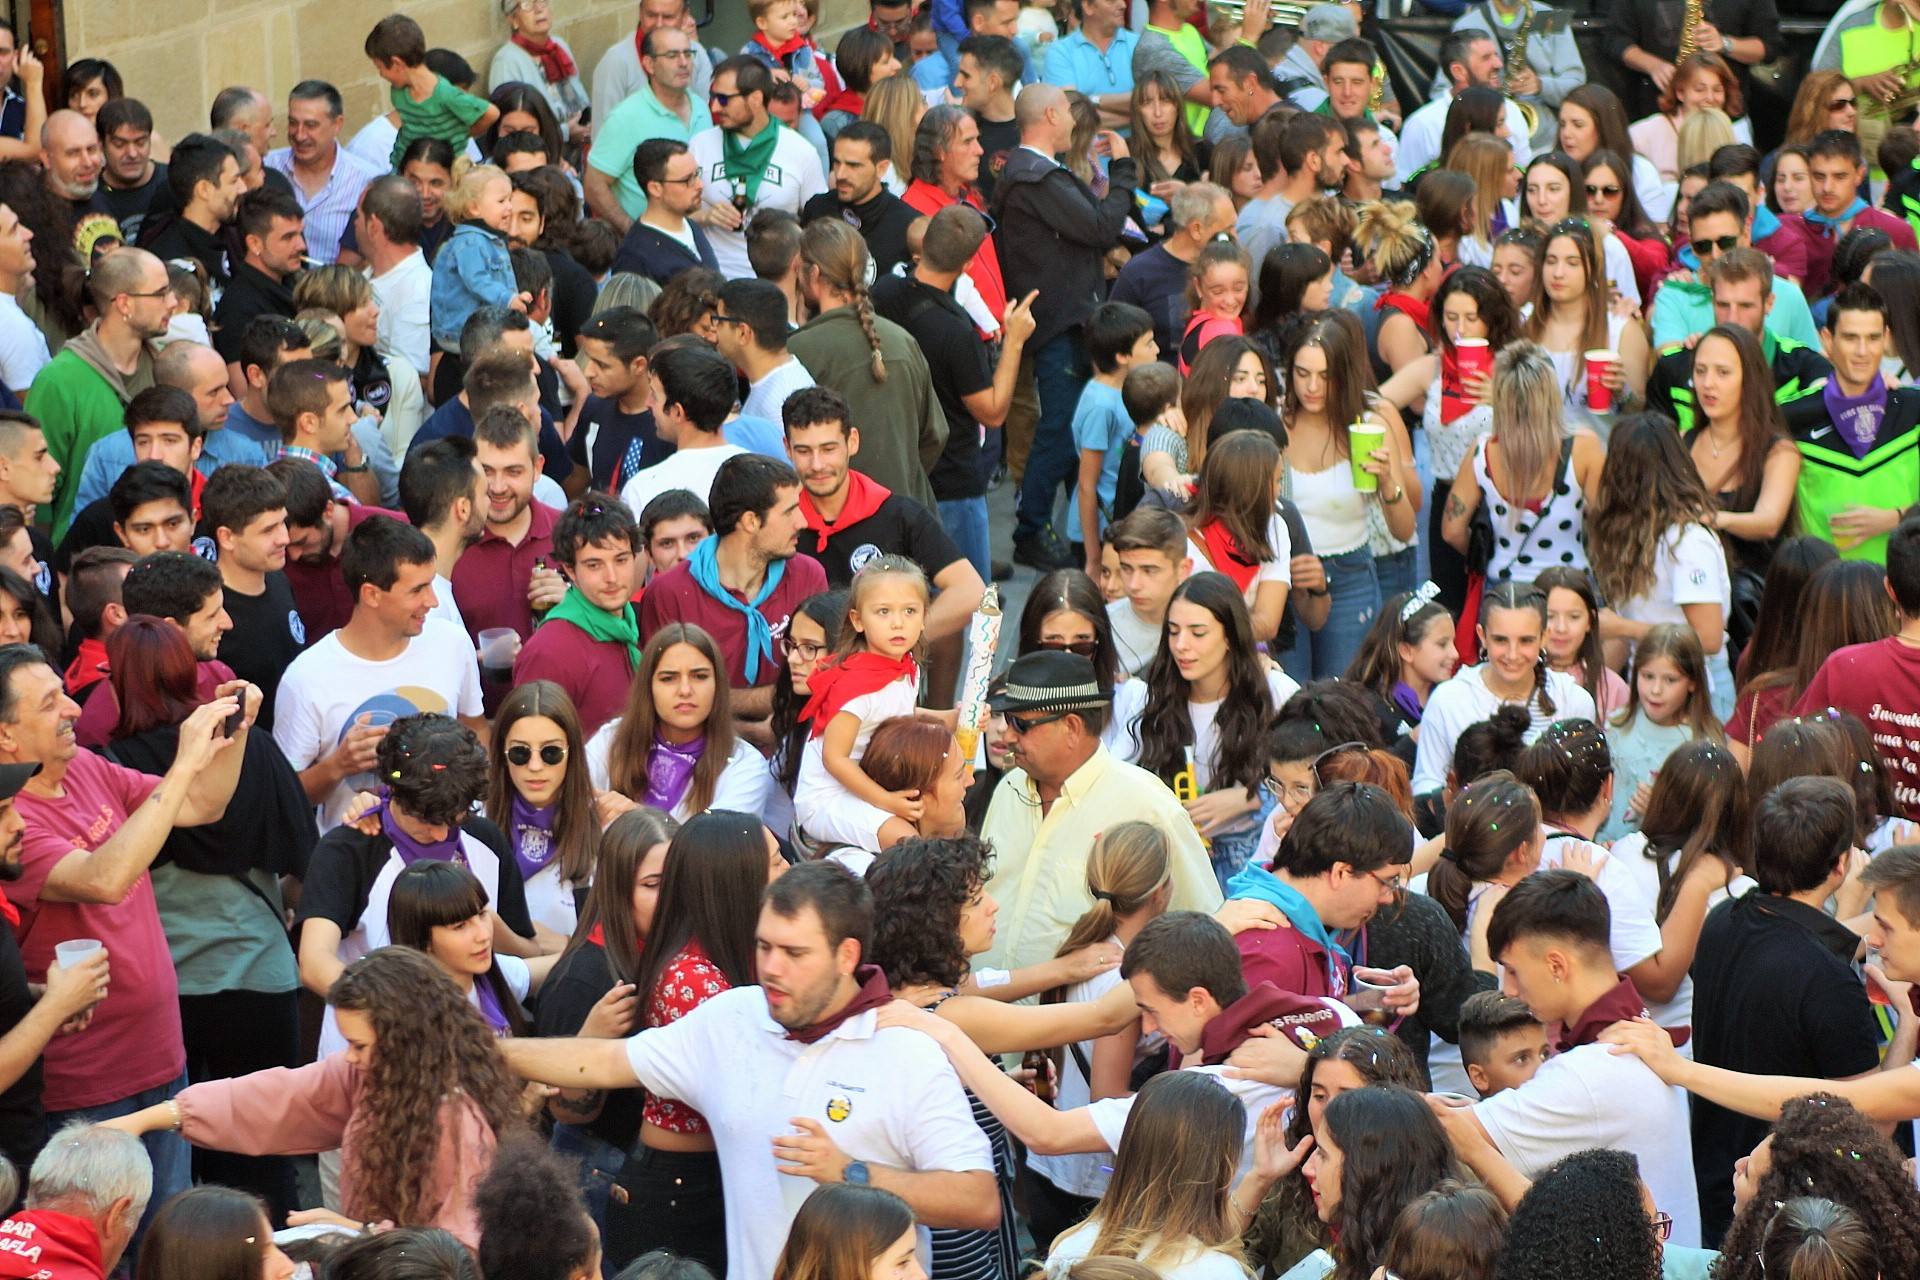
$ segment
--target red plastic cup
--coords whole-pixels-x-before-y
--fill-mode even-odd
[[[1612,350],[1597,349],[1586,351],[1585,356],[1588,408],[1594,412],[1608,412],[1612,405],[1612,390],[1604,384],[1603,379],[1610,365],[1618,362],[1619,355]]]
[[[1477,375],[1490,376],[1493,362],[1493,354],[1488,340],[1481,338],[1460,338],[1454,343],[1459,372],[1463,383]]]

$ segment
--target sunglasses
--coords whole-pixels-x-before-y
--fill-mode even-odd
[[[1828,105],[1828,111],[1837,111],[1856,107],[1858,98],[1851,96],[1831,100]]]
[[[1072,641],[1052,640],[1041,640],[1037,647],[1044,650],[1063,651],[1084,657],[1091,658],[1097,653],[1098,641],[1089,639]]]
[[[1347,741],[1327,749],[1314,758],[1309,768],[1318,787],[1326,787],[1328,781],[1321,776],[1320,769],[1322,764],[1332,758],[1351,751],[1365,752],[1368,748],[1367,744],[1357,741]]]
[[[1599,197],[1616,198],[1622,194],[1622,187],[1617,184],[1606,184],[1586,183],[1585,192],[1589,198]]]
[[[735,99],[745,96],[741,92],[725,93],[711,90],[708,96],[710,102],[724,107]]]
[[[1704,259],[1717,253],[1728,252],[1739,246],[1739,237],[1735,235],[1726,235],[1711,239],[1692,239],[1691,245],[1697,256]]]
[[[516,767],[526,767],[531,761],[535,752],[527,744],[512,744],[505,749],[505,756],[509,763]],[[567,750],[564,745],[549,743],[539,749],[539,758],[546,766],[557,766],[567,759]]]
[[[1009,712],[1004,716],[1008,725],[1015,733],[1022,735],[1029,734],[1039,727],[1062,720],[1071,712],[1059,712],[1038,716],[1033,716]]]

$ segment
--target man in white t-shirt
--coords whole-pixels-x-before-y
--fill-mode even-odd
[[[1537,1020],[1560,1028],[1553,1057],[1528,1081],[1465,1108],[1436,1108],[1465,1154],[1484,1138],[1520,1173],[1531,1178],[1565,1155],[1592,1148],[1616,1148],[1633,1153],[1658,1210],[1673,1217],[1673,1242],[1693,1248],[1700,1244],[1700,1224],[1686,1098],[1638,1061],[1597,1042],[1601,1033],[1616,1022],[1645,1016],[1644,1003],[1630,980],[1617,973],[1609,947],[1609,912],[1606,898],[1588,877],[1563,869],[1536,872],[1506,892],[1494,908],[1488,930],[1489,949],[1501,968],[1503,991],[1524,1000]]]
[[[780,871],[765,893],[756,931],[759,987],[739,987],[713,997],[676,1021],[622,1040],[526,1038],[500,1042],[509,1065],[519,1076],[575,1089],[646,1088],[659,1096],[682,1100],[707,1118],[718,1145],[724,1185],[729,1280],[763,1280],[773,1273],[797,1208],[818,1185],[840,1182],[881,1187],[905,1199],[922,1227],[992,1229],[1000,1221],[991,1154],[958,1081],[935,1047],[906,1030],[880,1027],[876,1010],[892,997],[879,967],[863,963],[872,929],[872,898],[865,884],[836,863],[822,860]],[[704,814],[688,824],[734,821]]]
[[[1356,1015],[1336,1000],[1296,995],[1264,982],[1248,990],[1232,935],[1219,920],[1198,912],[1174,910],[1147,924],[1124,951],[1120,973],[1133,989],[1144,1031],[1160,1030],[1170,1042],[1175,1060],[1199,1053],[1199,1064],[1185,1069],[1214,1077],[1246,1108],[1246,1132],[1240,1167],[1244,1173],[1252,1163],[1255,1128],[1267,1107],[1287,1100],[1291,1091],[1260,1080],[1228,1076],[1225,1061],[1261,1025],[1274,1025],[1303,1049],[1344,1025],[1360,1025]],[[898,1001],[882,1015],[882,1025],[912,1026],[937,1040],[963,1082],[1034,1154],[1053,1155],[1117,1150],[1136,1095],[1103,1099],[1065,1112],[1042,1101],[1002,1071],[955,1023]]]
[[[703,345],[657,348],[648,366],[655,429],[662,440],[673,445],[676,451],[660,462],[637,472],[623,487],[619,496],[631,512],[640,514],[654,497],[669,490],[684,489],[706,501],[721,464],[746,451],[726,441],[723,426],[735,403],[737,385],[733,367],[717,353]]]
[[[1169,509],[1140,506],[1111,526],[1106,534],[1118,557],[1124,596],[1106,604],[1110,627],[1120,665],[1130,676],[1142,675],[1159,648],[1165,617],[1174,591],[1195,567],[1189,552],[1185,522]]]
[[[486,528],[485,474],[478,461],[476,443],[469,437],[449,436],[407,454],[399,476],[399,499],[409,522],[428,536],[435,546],[436,570],[432,585],[437,602],[431,615],[468,630],[453,593],[451,574],[465,550],[478,542]]]
[[[828,190],[820,153],[798,133],[777,121],[767,111],[767,97],[774,83],[768,66],[750,57],[736,55],[715,68],[709,99],[715,126],[694,135],[688,145],[704,180],[703,205],[697,219],[705,226],[722,274],[733,280],[756,276],[748,257],[744,229],[758,211],[772,207],[798,215],[807,201]]]
[[[321,807],[321,830],[337,825],[356,788],[370,785],[376,749],[388,723],[417,711],[454,715],[481,734],[485,731],[476,654],[466,634],[434,616],[435,545],[424,533],[387,516],[372,516],[354,528],[340,558],[340,573],[356,600],[349,622],[301,653],[288,667],[276,693],[274,738],[299,774],[309,799]]]
[[[404,362],[424,379],[428,375],[431,352],[430,323],[431,268],[419,244],[423,218],[420,198],[409,180],[390,173],[371,182],[363,192],[354,217],[355,235],[378,306],[378,352],[384,358]],[[388,440],[397,451],[405,448],[406,441]]]
[[[791,393],[816,385],[810,371],[787,350],[787,338],[791,330],[787,295],[771,280],[730,280],[721,290],[715,316],[715,347],[749,380],[749,389],[742,405],[742,414],[780,422],[785,401]]]
[[[0,204],[0,382],[22,399],[35,376],[50,360],[48,345],[39,328],[22,311],[15,296],[30,283],[36,260],[28,245],[32,237],[13,209]],[[58,270],[57,265],[50,265],[47,270]]]

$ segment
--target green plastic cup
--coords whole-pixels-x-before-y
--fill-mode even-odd
[[[1371,419],[1363,418],[1349,425],[1349,433],[1351,473],[1356,491],[1373,493],[1378,487],[1378,477],[1364,470],[1363,465],[1374,452],[1385,445],[1386,433],[1384,425]]]

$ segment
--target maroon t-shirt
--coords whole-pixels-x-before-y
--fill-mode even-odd
[[[1250,988],[1269,982],[1282,991],[1305,996],[1339,998],[1345,994],[1345,965],[1300,931],[1291,927],[1268,930],[1247,930],[1233,937],[1241,956],[1243,974]]]
[[[589,738],[607,722],[621,716],[632,677],[628,648],[621,642],[595,640],[570,621],[551,619],[543,623],[523,646],[512,669],[514,685],[545,678],[563,687],[579,714],[583,735]]]
[[[1900,817],[1920,820],[1920,650],[1903,643],[1895,636],[1881,640],[1842,648],[1830,655],[1792,709],[1794,714],[1816,714],[1828,707],[1850,712],[1866,723],[1891,782],[1895,807]]]
[[[780,666],[777,653],[771,658],[763,655],[754,681],[748,682],[745,672],[747,625],[744,613],[712,598],[692,579],[688,563],[683,562],[649,582],[640,607],[640,631],[647,638],[668,622],[696,624],[710,634],[726,657],[730,686],[735,689],[772,684]],[[775,591],[759,605],[759,612],[768,620],[777,649],[795,609],[810,596],[828,589],[825,572],[817,561],[801,553],[787,560],[784,576]]]
[[[284,570],[305,630],[303,641],[308,646],[350,621],[355,602],[354,594],[349,591],[341,574],[339,560],[336,554],[319,565],[304,564],[288,556]],[[408,524],[407,517],[401,511],[350,503],[347,508],[347,534],[372,516],[383,515]]]
[[[504,627],[513,629],[524,641],[534,633],[533,613],[527,595],[535,562],[543,560],[551,567],[557,567],[552,548],[552,533],[559,512],[538,502],[532,502],[529,529],[518,544],[509,543],[488,528],[477,542],[462,554],[451,575],[456,603],[475,643],[481,630]]]

